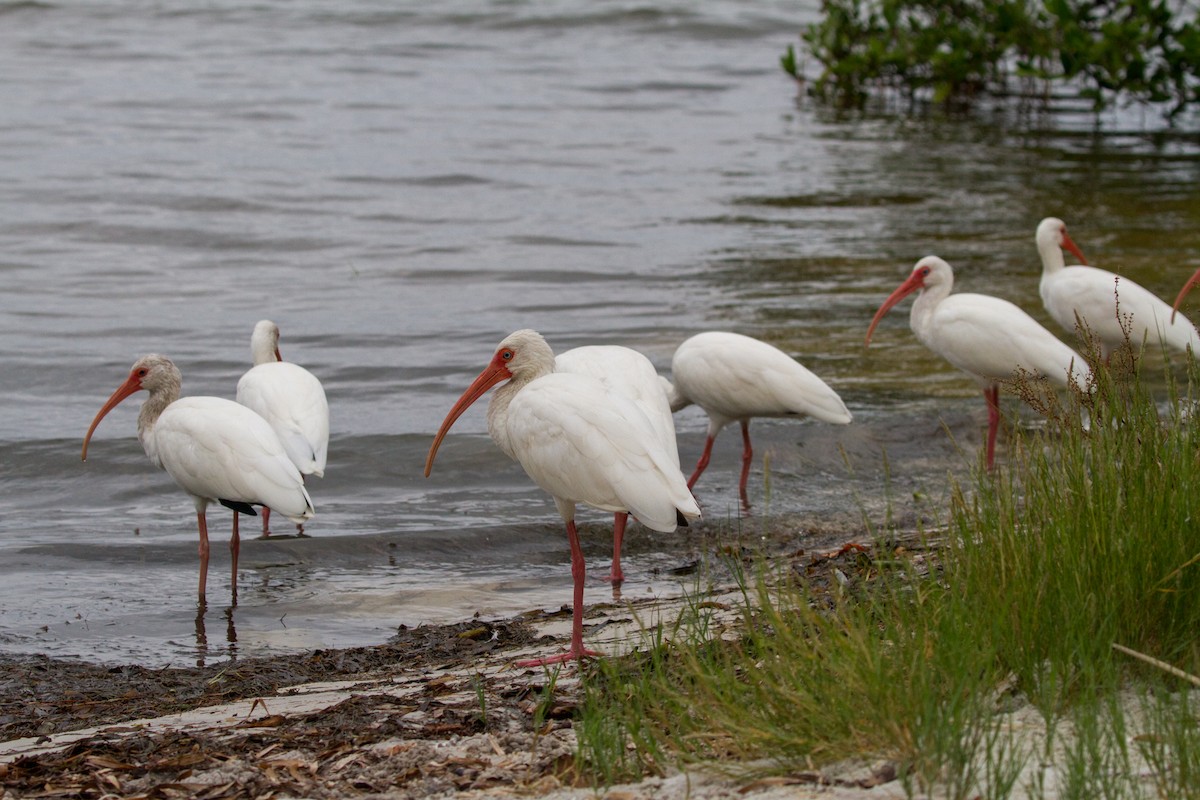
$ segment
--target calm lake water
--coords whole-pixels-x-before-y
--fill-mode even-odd
[[[1053,329],[1038,300],[1034,226],[1045,215],[1063,216],[1088,257],[1170,297],[1200,262],[1200,140],[1135,107],[1096,117],[1067,102],[1036,112],[984,110],[970,116],[835,114],[801,100],[777,58],[816,14],[816,2],[386,2],[379,0],[172,3],[112,1],[0,3],[0,651],[158,665],[383,641],[396,627],[557,606],[570,601],[567,545],[551,501],[487,439],[481,404],[457,423],[429,480],[420,471],[439,421],[510,330],[535,327],[559,350],[590,343],[636,346],[667,373],[673,347],[698,330],[727,329],[761,337],[792,353],[839,391],[856,417],[851,427],[757,421],[752,520],[737,519],[738,434],[727,430],[697,491],[708,518],[697,530],[652,536],[635,527],[628,540],[626,598],[679,591],[669,571],[703,557],[708,539],[749,535],[774,514],[815,535],[852,538],[882,520],[889,499],[901,519],[938,508],[949,475],[967,473],[987,419],[972,382],[921,348],[907,328],[907,303],[883,322],[869,351],[861,343],[872,313],[921,256],[936,252],[956,266],[960,288],[1011,298]],[[134,398],[101,424],[85,465],[78,457],[88,423],[140,353],[165,352],[184,370],[185,393],[230,396],[249,361],[249,332],[261,317],[281,325],[281,352],[323,379],[334,415],[328,471],[310,485],[317,512],[308,539],[244,542],[239,606],[228,608],[227,511],[209,510],[214,546],[207,614],[195,613],[196,537],[191,501],[147,461],[136,439]],[[584,540],[592,572],[603,570],[610,548],[605,514],[587,512]],[[706,420],[695,408],[676,416],[685,471],[699,455]],[[608,599],[607,585],[590,583],[589,602]]]

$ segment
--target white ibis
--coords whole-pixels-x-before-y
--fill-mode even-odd
[[[570,648],[565,654],[519,663],[523,666],[557,663],[599,654],[583,648],[582,621],[585,566],[574,519],[576,504],[581,502],[603,511],[632,513],[646,527],[667,533],[701,515],[677,465],[672,460],[647,417],[633,401],[589,376],[555,371],[554,353],[541,335],[528,329],[511,333],[500,344],[490,362],[450,410],[439,429],[429,451],[424,472],[428,477],[441,442],[457,418],[491,387],[507,380],[491,397],[487,412],[489,436],[507,454],[519,462],[535,483],[552,495],[566,526],[571,552],[573,583],[573,622]]]
[[[678,468],[679,460],[672,411],[656,370],[648,358],[636,350],[619,346],[586,346],[568,350],[555,358],[555,371],[589,375],[610,389],[619,392],[638,404],[654,428],[660,444]],[[612,566],[607,580],[618,586],[624,579],[620,558],[623,536],[628,520],[628,512],[619,511],[614,514],[614,534]]]
[[[739,490],[742,506],[748,510],[747,483],[753,454],[748,423],[752,417],[810,417],[832,424],[849,424],[853,417],[837,393],[818,377],[790,356],[765,342],[735,333],[710,331],[698,334],[684,341],[675,351],[672,361],[672,383],[666,382],[672,410],[677,411],[693,403],[706,411],[709,421],[704,449],[688,482],[691,489],[708,465],[715,439],[722,428],[734,421],[741,423],[743,451]]]
[[[1191,348],[1194,355],[1200,358],[1200,336],[1190,322],[1183,318],[1175,319],[1171,306],[1140,285],[1127,278],[1108,271],[1088,266],[1082,253],[1067,233],[1065,224],[1061,219],[1050,217],[1042,220],[1037,229],[1036,242],[1043,266],[1040,293],[1046,310],[1064,330],[1074,332],[1077,326],[1076,316],[1098,340],[1102,356],[1106,359],[1128,341],[1136,348],[1164,344],[1181,352]],[[1082,261],[1082,266],[1065,266],[1064,247]]]
[[[297,364],[283,361],[278,348],[280,333],[278,326],[269,319],[256,323],[251,340],[251,349],[254,366],[244,374],[238,382],[236,401],[261,415],[276,432],[288,456],[303,476],[312,475],[322,477],[326,465],[329,434],[329,408],[322,384],[312,373]],[[262,517],[262,536],[269,536],[270,507],[264,507]],[[303,535],[303,525],[298,525],[298,534]]]
[[[889,310],[914,291],[920,291],[910,313],[910,327],[920,342],[956,367],[972,376],[983,391],[988,406],[989,424],[986,456],[988,469],[993,467],[995,442],[999,421],[999,383],[1022,378],[1043,378],[1060,387],[1066,387],[1071,380],[1082,391],[1086,391],[1091,372],[1084,359],[1016,305],[996,297],[971,293],[951,294],[954,273],[947,262],[937,256],[928,256],[918,261],[910,276],[883,303],[872,320],[866,336],[868,346],[877,323]]]
[[[262,417],[234,401],[213,397],[180,397],[182,377],[177,367],[165,355],[145,355],[134,364],[125,382],[111,395],[92,421],[83,445],[82,458],[86,461],[89,442],[100,421],[125,398],[145,388],[149,394],[138,415],[138,437],[153,465],[163,469],[194,499],[200,538],[199,598],[204,601],[209,551],[205,508],[214,501],[236,511],[231,541],[233,592],[236,599],[239,540],[236,512],[254,515],[253,504],[272,508],[298,523],[313,517],[314,510],[299,471],[289,459],[273,429]]]

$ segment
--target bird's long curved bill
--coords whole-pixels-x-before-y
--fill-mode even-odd
[[[869,326],[865,339],[864,346],[869,346],[874,330],[882,317],[909,294],[922,287],[914,277],[910,277],[895,290],[885,300],[876,313]]]
[[[1067,230],[1062,230],[1062,246],[1067,248],[1074,257],[1079,259],[1080,264],[1087,266],[1087,257],[1071,237],[1067,235]]]
[[[1088,265],[1088,261],[1079,248],[1065,231],[1063,233],[1063,246],[1077,258],[1082,265]]]
[[[464,392],[446,416],[435,437],[428,454],[424,470],[425,478],[430,475],[436,454],[444,437],[457,419],[480,397],[495,385],[511,377],[507,369],[501,365],[489,365]]]
[[[89,442],[100,421],[114,408],[122,401],[142,388],[139,381],[132,374],[110,397],[94,418],[86,434],[82,450],[82,460],[86,461]]]
[[[1197,270],[1189,280],[1183,286],[1174,302],[1172,310],[1171,321],[1173,323],[1179,307],[1185,297],[1196,284],[1200,282],[1200,270]]]

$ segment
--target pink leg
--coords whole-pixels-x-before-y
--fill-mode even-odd
[[[232,602],[235,606],[237,599],[238,567],[239,554],[240,548],[239,519],[238,512],[233,512],[233,523],[230,544],[232,567],[231,583],[232,591]]]
[[[587,657],[598,657],[602,654],[584,648],[582,641],[582,626],[584,583],[586,570],[582,551],[574,521],[570,519],[567,523],[567,530],[571,549],[572,563],[572,573],[574,585],[573,598],[573,616],[571,642],[568,652],[553,656],[516,662],[517,667],[541,666],[566,662],[572,660],[581,660]]]
[[[993,469],[995,444],[1000,419],[999,398],[999,387],[994,385],[983,391],[988,405],[989,426],[987,440],[986,463],[988,471]]]
[[[742,420],[741,425],[744,446],[742,460],[742,468],[739,485],[739,494],[741,502],[745,511],[749,511],[750,507],[747,494],[747,486],[748,478],[753,456],[748,426],[748,420]]]
[[[620,556],[624,532],[628,522],[629,514],[625,512],[616,512],[614,516],[614,530],[612,566],[609,575],[603,579],[618,585],[625,579],[620,563]]]
[[[687,485],[690,490],[703,472],[708,466],[715,437],[710,435],[706,439],[705,446],[694,472],[688,481]]]
[[[270,534],[269,526],[270,510],[267,506],[262,506],[262,538],[268,538]]]
[[[199,548],[200,564],[199,587],[199,597],[202,603],[206,595],[206,582],[210,548],[209,544],[205,512],[198,511],[197,516],[200,539]]]

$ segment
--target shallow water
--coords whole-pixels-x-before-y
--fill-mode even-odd
[[[590,342],[638,347],[667,373],[672,349],[691,333],[716,327],[763,337],[795,355],[841,393],[856,418],[846,429],[786,421],[754,423],[758,457],[751,493],[758,515],[793,515],[815,531],[879,521],[889,498],[912,515],[944,495],[946,473],[963,474],[975,455],[986,415],[970,381],[922,349],[907,330],[906,306],[891,313],[866,352],[861,341],[873,312],[919,257],[935,251],[957,267],[960,288],[1006,296],[1052,327],[1039,305],[1033,229],[1043,215],[1063,216],[1088,257],[1170,297],[1198,264],[1197,139],[1133,108],[1095,118],[1066,102],[1038,114],[1007,110],[970,116],[835,115],[800,100],[776,60],[817,6],[782,2],[638,3],[439,3],[420,8],[363,0],[339,3],[222,1],[182,11],[161,3],[0,2],[0,333],[0,650],[161,664],[380,641],[398,626],[557,606],[570,600],[566,543],[551,501],[487,440],[481,406],[458,421],[429,480],[420,475],[433,430],[506,332],[533,326],[559,350]],[[239,606],[227,607],[226,511],[209,513],[215,542],[207,611],[195,613],[196,539],[191,502],[146,460],[135,438],[136,400],[117,409],[101,424],[85,465],[77,457],[89,421],[140,353],[164,351],[183,368],[186,393],[229,396],[249,361],[249,332],[260,317],[280,323],[282,352],[323,379],[334,415],[328,471],[310,486],[318,513],[305,540],[244,541]],[[697,489],[709,520],[698,531],[659,537],[630,532],[625,596],[679,591],[671,570],[698,557],[703,535],[756,535],[737,510],[738,435],[728,431]],[[690,467],[703,444],[704,415],[692,408],[677,415],[682,461]],[[583,534],[592,572],[603,570],[609,546],[605,515],[591,513]],[[589,585],[589,603],[610,593],[598,580]]]

